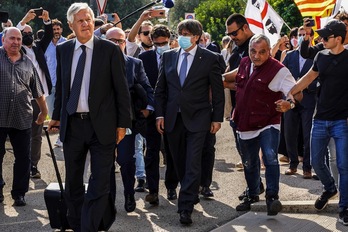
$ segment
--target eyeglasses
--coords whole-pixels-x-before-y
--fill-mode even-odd
[[[326,42],[328,42],[330,38],[334,38],[335,36],[336,35],[332,35],[327,37],[322,37],[322,40]]]
[[[168,41],[164,41],[166,42],[153,42],[154,46],[159,47],[160,47],[164,46],[168,44]]]
[[[226,35],[230,36],[234,36],[234,37],[238,35],[238,31],[244,27],[242,26],[246,25],[245,24],[241,25],[237,30],[227,33],[226,31]]]
[[[107,40],[109,40],[117,44],[121,44],[120,45],[125,43],[125,40],[124,39],[120,39],[110,38]]]
[[[34,34],[31,32],[22,32],[23,37],[25,35],[33,36],[32,35]]]
[[[151,31],[144,31],[140,32],[141,35],[141,32],[144,36],[148,36],[150,32]]]

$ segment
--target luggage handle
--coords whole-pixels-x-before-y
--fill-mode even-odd
[[[51,156],[53,163],[57,178],[61,194],[61,199],[63,199],[63,194],[64,190],[60,173],[58,167],[55,155],[52,146],[49,135],[48,128],[47,126],[44,126],[43,129],[45,132],[47,139],[51,155]],[[54,128],[58,128],[60,127],[56,127]]]

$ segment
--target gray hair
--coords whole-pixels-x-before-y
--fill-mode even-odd
[[[270,49],[271,47],[269,38],[265,35],[261,34],[255,34],[250,40],[249,44],[249,48],[251,48],[252,44],[255,43],[260,43],[261,41],[265,41]]]
[[[69,23],[72,23],[74,20],[74,15],[78,13],[81,10],[85,10],[89,11],[89,12],[92,17],[93,22],[94,20],[94,14],[93,10],[89,7],[87,3],[77,2],[79,3],[73,3],[69,8],[67,12],[67,19]]]

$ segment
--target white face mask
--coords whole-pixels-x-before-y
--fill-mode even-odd
[[[292,46],[296,48],[298,45],[298,39],[296,38],[292,38],[290,42],[291,42]]]

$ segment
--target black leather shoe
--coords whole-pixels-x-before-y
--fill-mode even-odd
[[[14,206],[25,206],[26,204],[24,197],[25,196],[17,196],[14,200]]]
[[[144,192],[145,190],[145,180],[143,179],[139,179],[138,182],[138,184],[134,191],[137,192]]]
[[[180,223],[184,225],[188,225],[192,224],[191,213],[185,210],[184,209],[181,213],[180,211]]]
[[[145,196],[145,201],[149,202],[151,205],[157,205],[159,204],[159,200],[158,195],[157,193],[151,193]]]
[[[134,195],[128,194],[130,195],[126,195],[125,198],[125,203],[124,207],[127,212],[132,212],[134,211],[136,207],[136,203],[134,197]]]
[[[177,194],[175,189],[167,189],[167,199],[170,200],[176,200],[177,198]]]
[[[214,197],[214,195],[210,188],[208,187],[202,187],[202,189],[200,193],[201,193],[201,196],[202,194],[204,198],[207,198]]]

